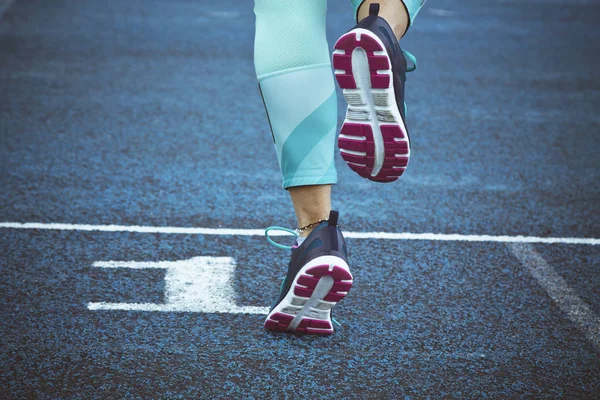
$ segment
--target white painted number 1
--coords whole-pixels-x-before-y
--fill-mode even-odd
[[[164,304],[150,303],[118,303],[96,302],[88,303],[88,310],[121,310],[144,311],[181,312],[253,314],[267,314],[269,310],[267,307],[237,306],[235,302],[235,293],[232,282],[235,270],[235,261],[229,257],[195,257],[187,260],[150,262],[118,261],[101,261],[93,263],[93,267],[106,268],[153,269],[165,269],[165,300]]]

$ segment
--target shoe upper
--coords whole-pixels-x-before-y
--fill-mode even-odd
[[[323,222],[314,228],[313,230],[300,246],[294,246],[291,251],[291,258],[288,267],[287,275],[282,285],[279,297],[272,308],[281,302],[289,290],[296,276],[303,266],[312,260],[318,257],[331,255],[341,258],[347,262],[347,250],[344,238],[340,230],[337,226],[339,212],[332,210],[327,221]]]
[[[369,12],[369,16],[360,21],[353,29],[360,28],[368,30],[375,34],[383,43],[390,58],[392,69],[392,78],[397,105],[403,119],[406,119],[405,113],[404,98],[407,67],[407,61],[397,39],[392,29],[385,19],[378,16],[379,10],[379,4],[375,3],[370,5]]]

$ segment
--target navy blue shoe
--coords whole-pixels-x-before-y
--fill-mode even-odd
[[[291,247],[292,252],[287,275],[281,286],[280,294],[270,311],[264,324],[265,329],[277,332],[288,332],[300,334],[329,335],[333,333],[331,310],[337,303],[344,298],[352,286],[353,280],[347,261],[347,254],[345,241],[341,232],[337,226],[338,211],[331,211],[328,221],[323,222],[316,227],[300,246]],[[268,230],[272,229],[277,230],[282,228],[273,227],[268,229],[267,236],[268,240],[273,243],[268,236]],[[278,244],[274,244],[279,247],[285,247]]]
[[[370,4],[369,15],[348,32],[340,37],[334,46],[333,63],[336,78],[348,104],[347,113],[338,138],[338,144],[341,155],[351,169],[363,177],[378,182],[391,182],[396,180],[404,173],[410,158],[410,142],[405,122],[405,111],[404,94],[406,73],[416,69],[416,60],[410,53],[402,51],[392,29],[384,19],[378,16],[380,4]],[[409,69],[406,58],[410,59],[413,64]]]

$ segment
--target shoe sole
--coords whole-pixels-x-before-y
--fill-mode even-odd
[[[282,301],[274,307],[267,317],[264,325],[265,329],[277,332],[289,332],[298,334],[321,335],[330,335],[334,332],[331,320],[331,309],[346,296],[352,285],[353,279],[347,264],[343,259],[333,256],[322,256],[310,261],[298,272],[290,289]]]
[[[363,177],[376,182],[391,182],[397,180],[404,172],[410,159],[410,144],[407,130],[396,102],[390,58],[382,41],[374,34],[366,29],[356,28],[340,37],[334,46],[333,65],[338,83],[348,104],[347,113],[338,138],[338,145],[342,157],[351,169]]]

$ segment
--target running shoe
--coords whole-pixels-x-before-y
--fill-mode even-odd
[[[342,233],[337,226],[338,216],[338,211],[331,211],[328,220],[318,225],[304,241],[300,246],[283,246],[272,241],[268,235],[269,230],[285,230],[289,232],[294,232],[283,228],[273,227],[267,229],[266,235],[269,242],[281,248],[291,248],[291,255],[287,275],[282,284],[279,296],[272,307],[264,323],[265,329],[277,332],[288,332],[298,334],[329,335],[333,333],[331,310],[337,303],[345,297],[352,285],[353,279],[348,266],[346,245]]]
[[[380,4],[370,4],[369,15],[348,32],[340,37],[334,46],[333,65],[338,83],[348,104],[347,113],[338,138],[338,145],[342,157],[351,169],[363,177],[376,182],[391,182],[397,180],[404,172],[410,159],[410,142],[405,122],[405,111],[404,94],[406,73],[416,69],[416,61],[410,53],[402,51],[392,29],[384,19],[378,16]],[[406,58],[410,59],[413,65],[409,68]]]

